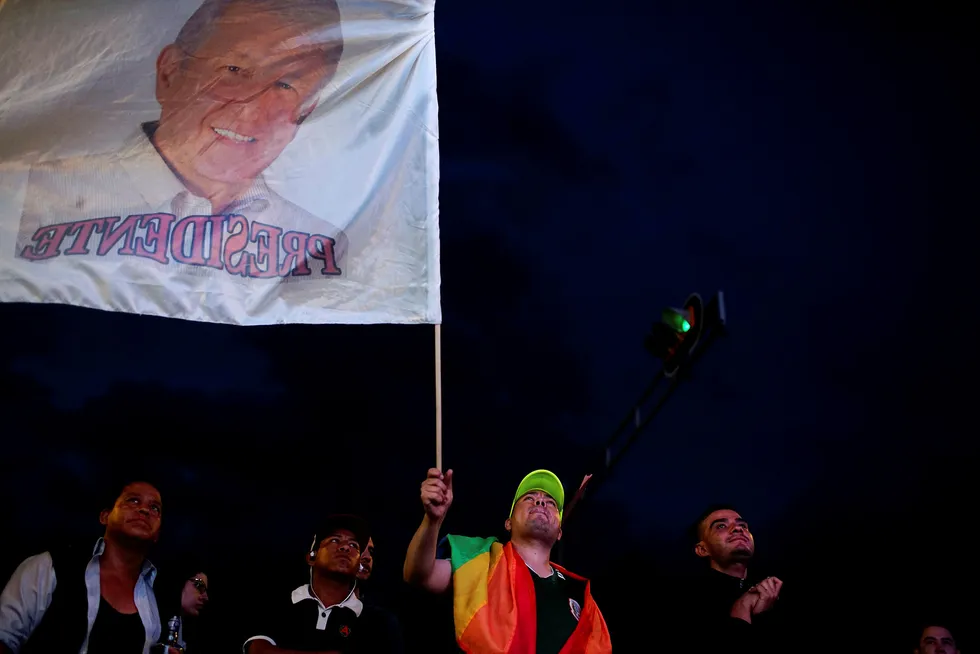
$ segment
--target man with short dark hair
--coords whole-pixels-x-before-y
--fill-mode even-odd
[[[714,651],[719,642],[725,642],[727,651],[764,652],[768,642],[765,626],[759,627],[760,616],[772,609],[779,597],[783,582],[775,577],[759,577],[750,575],[749,565],[755,553],[755,540],[748,523],[732,505],[713,505],[702,513],[692,528],[695,554],[708,563],[707,569],[685,589],[686,600],[675,619],[684,623],[697,640],[694,652]]]
[[[918,644],[915,650],[915,654],[959,654],[956,642],[950,630],[945,626],[934,624],[925,626],[920,634]]]
[[[453,588],[455,629],[458,647],[468,652],[534,652],[538,654],[606,653],[611,651],[611,641],[605,621],[592,597],[589,581],[552,562],[550,558],[553,547],[560,538],[564,503],[564,489],[557,476],[548,470],[536,470],[526,475],[517,488],[504,526],[511,538],[505,545],[494,538],[477,538],[448,535],[445,540],[448,550],[446,557],[438,556],[438,535],[445,516],[453,500],[452,469],[445,473],[433,468],[421,486],[421,495],[425,516],[408,549],[404,567],[406,581],[437,594]]]
[[[293,652],[396,654],[403,650],[402,637],[396,619],[383,609],[362,603],[356,596],[355,589],[361,554],[370,539],[369,527],[362,518],[351,515],[332,515],[327,518],[316,532],[307,555],[310,581],[294,589],[289,598],[273,602],[271,609],[255,620],[256,633],[243,644],[243,654],[289,654]]]
[[[106,503],[98,518],[106,530],[94,547],[57,547],[22,561],[0,595],[0,654],[95,653],[109,651],[147,652],[160,636],[161,620],[153,588],[157,570],[146,558],[148,550],[158,541],[161,526],[162,504],[160,492],[144,480],[124,485],[113,500]]]

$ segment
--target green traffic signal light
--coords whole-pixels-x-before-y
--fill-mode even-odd
[[[653,323],[650,333],[645,336],[644,348],[655,357],[663,361],[662,374],[668,378],[674,377],[681,368],[691,363],[691,356],[698,346],[706,329],[711,327],[723,333],[726,319],[723,294],[719,291],[717,295],[706,308],[698,292],[691,294],[685,302],[682,309],[670,307],[662,311],[661,320]]]
[[[681,333],[686,333],[691,330],[691,325],[683,311],[671,308],[663,309],[662,316],[662,321],[676,332]]]

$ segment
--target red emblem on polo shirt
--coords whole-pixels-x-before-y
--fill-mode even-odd
[[[343,625],[339,630],[341,635],[346,638],[350,635],[350,630],[348,626],[347,625]]]

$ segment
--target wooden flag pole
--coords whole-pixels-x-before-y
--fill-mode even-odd
[[[442,471],[442,389],[441,366],[441,324],[435,324],[435,395],[436,417],[436,468]]]

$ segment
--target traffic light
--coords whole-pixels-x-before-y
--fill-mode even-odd
[[[699,294],[694,293],[685,302],[682,308],[668,308],[663,310],[660,322],[654,323],[651,332],[645,337],[645,347],[652,354],[663,361],[663,372],[666,377],[673,377],[696,347],[704,330],[705,318],[704,304]]]

